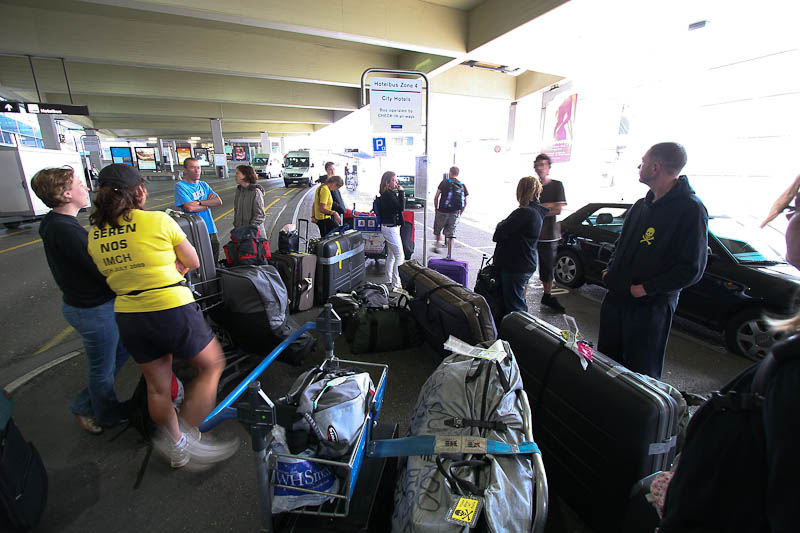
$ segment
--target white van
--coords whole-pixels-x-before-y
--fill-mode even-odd
[[[314,165],[311,161],[309,150],[289,151],[284,158],[283,178],[284,178],[285,187],[289,187],[296,184],[304,185],[311,187],[315,179],[312,175],[312,170]]]
[[[273,156],[269,154],[256,153],[251,164],[260,178],[269,179],[282,176],[282,162],[279,155]]]

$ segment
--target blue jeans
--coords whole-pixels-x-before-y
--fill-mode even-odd
[[[122,417],[121,405],[116,396],[114,388],[114,378],[130,355],[121,342],[114,312],[114,299],[101,305],[90,308],[81,308],[63,304],[62,313],[68,323],[78,331],[82,338],[89,365],[88,386],[78,393],[70,405],[69,410],[78,415],[93,416],[100,426],[112,426],[118,424]]]
[[[527,304],[525,300],[525,288],[529,280],[534,272],[521,273],[515,272],[511,272],[500,269],[499,273],[504,304],[506,313],[510,313],[514,311],[528,312]]]

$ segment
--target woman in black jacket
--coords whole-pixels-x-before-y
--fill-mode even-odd
[[[404,258],[400,230],[403,221],[402,214],[405,202],[402,188],[398,183],[394,172],[388,171],[383,174],[380,185],[379,213],[382,233],[387,243],[388,255],[386,262],[387,283],[395,288],[400,288],[401,284],[398,269]]]
[[[516,311],[527,311],[527,305],[525,301],[525,288],[537,265],[536,249],[543,219],[550,210],[539,203],[542,186],[537,177],[524,177],[519,181],[516,192],[520,207],[512,212],[509,216],[498,224],[492,239],[497,243],[494,255],[494,264],[499,273],[505,310],[509,312]]]

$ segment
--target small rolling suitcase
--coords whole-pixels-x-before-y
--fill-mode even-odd
[[[452,259],[452,239],[448,238],[448,253],[446,258],[431,258],[428,262],[428,268],[432,269],[442,274],[466,287],[468,283],[469,264],[465,261],[456,260]]]
[[[324,304],[330,296],[338,292],[350,292],[364,280],[365,274],[365,265],[364,244],[361,231],[348,230],[319,240],[310,252],[316,254],[317,260],[315,300],[318,305]]]
[[[286,287],[290,301],[289,308],[290,312],[303,311],[312,308],[314,300],[314,281],[316,273],[316,256],[312,254],[296,253],[275,253],[269,262],[276,267]]]
[[[175,219],[197,252],[200,264],[199,268],[188,273],[187,277],[192,287],[196,300],[204,311],[221,302],[221,287],[216,268],[216,263],[212,250],[209,234],[205,223],[199,215],[172,210],[166,212]]]
[[[497,336],[494,322],[488,304],[484,298],[440,273],[422,266],[415,260],[404,262],[399,268],[400,277],[403,286],[414,298],[410,303],[411,310],[422,330],[427,343],[443,357],[450,353],[442,347],[447,338],[452,335],[467,343],[475,345],[481,342],[495,340]]]
[[[576,353],[566,346],[566,341],[557,328],[526,313],[512,312],[503,319],[499,337],[508,341],[517,357],[525,388],[529,395],[534,422],[534,436],[541,450],[551,487],[594,531],[619,531],[632,488],[641,479],[659,470],[668,470],[673,462],[679,422],[678,404],[670,394],[598,352],[594,352],[593,359],[584,370]]]

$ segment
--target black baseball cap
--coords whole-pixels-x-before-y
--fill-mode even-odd
[[[110,186],[116,189],[125,189],[142,183],[144,179],[139,172],[132,166],[124,164],[112,164],[103,168],[98,175],[99,187]]]

